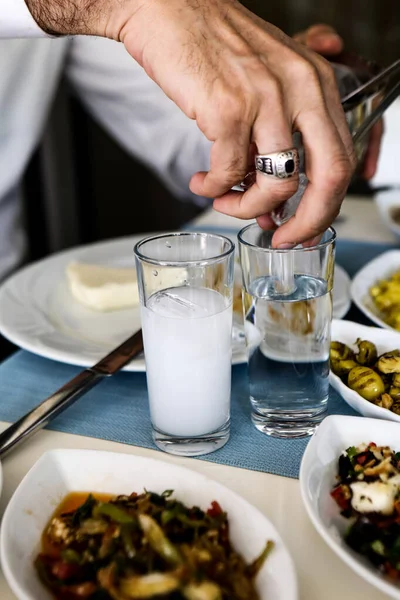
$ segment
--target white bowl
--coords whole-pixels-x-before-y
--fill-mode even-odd
[[[400,450],[400,424],[358,417],[340,416],[334,415],[326,417],[310,440],[302,459],[300,470],[300,484],[302,499],[309,517],[319,534],[338,556],[354,571],[364,579],[383,592],[396,599],[400,600],[400,585],[392,582],[386,577],[381,574],[363,557],[350,549],[343,540],[343,535],[349,525],[348,520],[343,518],[337,505],[330,496],[330,491],[335,484],[335,476],[337,472],[337,462],[341,452],[350,446],[373,441],[380,445],[389,445],[394,449]],[[347,598],[351,598],[351,590]]]
[[[213,500],[217,500],[228,514],[232,542],[237,550],[249,561],[256,557],[270,538],[276,546],[257,577],[256,583],[261,600],[296,600],[298,596],[295,572],[291,558],[278,533],[265,516],[241,497],[220,484],[193,471],[158,460],[149,459],[126,454],[88,450],[60,450],[46,452],[25,476],[12,497],[4,514],[0,537],[0,547],[2,567],[7,581],[18,600],[51,600],[52,596],[40,583],[33,566],[33,561],[40,547],[41,534],[49,519],[62,498],[71,491],[91,491],[118,494],[125,494],[146,489],[160,493],[166,489],[173,489],[176,497],[189,505],[197,505],[204,509],[208,508]]]
[[[390,230],[394,234],[400,238],[400,223],[396,223],[393,219],[392,215],[392,211],[395,207],[400,211],[400,189],[394,189],[375,194],[375,202],[382,221]]]
[[[400,332],[390,331],[384,330],[380,328],[364,326],[350,321],[334,320],[332,323],[331,340],[343,342],[355,350],[357,349],[355,342],[358,338],[371,341],[377,346],[378,354],[395,349],[396,348],[400,349]],[[366,400],[356,392],[343,383],[341,379],[330,370],[330,382],[332,386],[353,409],[366,417],[395,421],[400,423],[400,416],[387,409],[378,406]]]
[[[352,281],[350,290],[352,299],[358,308],[373,322],[379,326],[394,331],[394,329],[383,321],[369,294],[369,289],[380,280],[390,277],[395,271],[400,270],[400,250],[391,250],[385,252],[366,264],[364,267],[357,272]]]

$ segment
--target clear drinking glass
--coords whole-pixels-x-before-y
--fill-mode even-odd
[[[136,245],[134,250],[138,275],[147,380],[154,442],[159,448],[170,453],[188,456],[206,454],[223,446],[229,440],[232,343],[232,307],[234,264],[234,244],[227,238],[216,234],[183,232],[166,234],[144,239]]]
[[[332,296],[336,232],[330,227],[324,234],[319,244],[308,248],[300,246],[290,250],[273,249],[271,242],[274,231],[262,231],[257,224],[251,224],[240,231],[238,235],[243,281],[243,299],[252,420],[257,429],[269,435],[289,438],[310,435],[323,418],[327,409],[329,385],[329,360],[330,330],[332,315]]]

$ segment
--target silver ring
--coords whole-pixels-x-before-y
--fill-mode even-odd
[[[297,148],[292,148],[284,151],[267,154],[257,154],[255,157],[255,166],[256,170],[268,176],[272,176],[281,179],[290,178],[299,173],[299,154]]]

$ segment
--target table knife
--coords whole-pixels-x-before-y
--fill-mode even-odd
[[[9,451],[27,439],[36,432],[46,426],[51,421],[83,395],[104,379],[116,373],[125,366],[143,350],[142,330],[139,330],[92,367],[85,369],[13,424],[6,428],[0,435],[0,459]]]

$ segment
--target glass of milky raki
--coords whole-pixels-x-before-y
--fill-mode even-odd
[[[273,231],[262,231],[256,223],[241,229],[238,236],[243,280],[243,304],[248,362],[249,386],[253,422],[257,429],[269,435],[290,438],[311,435],[326,414],[329,389],[329,356],[332,303],[331,294],[333,283],[336,232],[331,228],[326,231],[317,245],[310,247],[297,246],[293,249],[281,250],[272,248]]]
[[[156,445],[166,452],[187,456],[206,454],[223,446],[229,440],[232,343],[232,307],[234,264],[234,244],[225,237],[209,233],[182,232],[155,236],[140,241],[134,249],[138,275],[147,380],[153,436]]]

